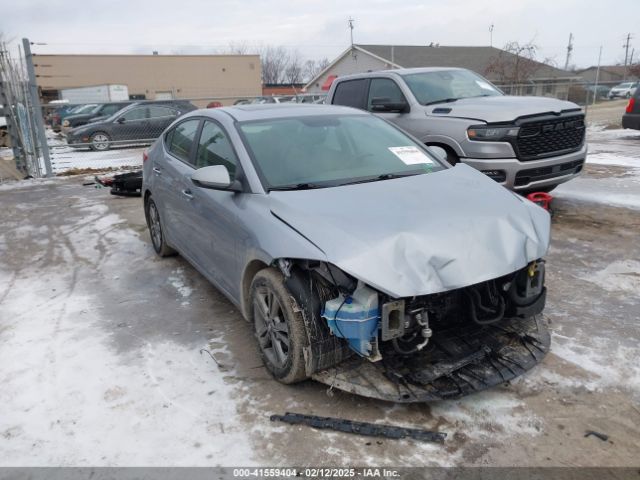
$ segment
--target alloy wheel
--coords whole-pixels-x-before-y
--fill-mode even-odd
[[[278,368],[282,368],[285,366],[289,356],[290,346],[289,328],[284,316],[282,307],[275,293],[268,286],[261,286],[256,291],[254,298],[254,312],[255,326],[259,344],[261,349],[269,362]]]
[[[159,214],[154,202],[152,200],[149,204],[149,225],[150,233],[153,244],[156,251],[160,251],[162,244],[162,232],[160,223]]]

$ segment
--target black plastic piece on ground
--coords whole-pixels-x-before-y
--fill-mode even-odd
[[[603,441],[607,441],[609,437],[608,436],[608,435],[598,432],[590,430],[585,433],[584,437],[594,436]]]
[[[111,186],[112,187],[110,192],[112,195],[127,196],[141,196],[142,182],[142,170],[133,172],[116,175],[113,178]]]
[[[286,423],[307,425],[315,428],[332,430],[361,435],[396,439],[409,438],[420,441],[443,443],[448,433],[441,432],[387,425],[368,423],[370,422],[359,422],[343,419],[328,417],[323,417],[286,412],[285,415],[271,415],[270,421],[280,421]]]

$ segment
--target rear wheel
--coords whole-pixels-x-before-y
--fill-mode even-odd
[[[159,256],[162,257],[173,255],[176,253],[166,242],[162,226],[158,209],[153,199],[150,196],[145,203],[145,211],[147,223],[154,249]]]
[[[109,135],[104,132],[94,132],[90,137],[89,141],[90,145],[90,149],[96,151],[104,151],[110,149],[110,139]]]
[[[295,383],[308,378],[306,374],[303,349],[308,343],[304,322],[297,303],[285,286],[282,274],[274,268],[267,268],[257,273],[251,284],[251,312],[262,359],[266,367],[276,379],[285,384]]]

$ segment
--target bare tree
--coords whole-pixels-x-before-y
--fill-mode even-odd
[[[635,77],[640,78],[640,63],[635,63],[637,64],[631,65],[628,68],[628,74]]]
[[[530,41],[524,45],[514,41],[506,44],[497,56],[494,57],[485,71],[485,74],[492,74],[498,84],[515,86],[517,88],[521,85],[529,82],[535,74],[545,63],[549,64],[551,60],[536,61],[538,47]]]
[[[329,60],[326,57],[320,60],[316,60],[310,59],[305,62],[303,68],[303,74],[306,81],[310,80],[323,70],[330,64]]]
[[[303,64],[299,54],[297,51],[293,51],[289,56],[287,65],[285,69],[284,75],[286,82],[291,85],[301,83],[303,79]]]
[[[289,62],[289,54],[284,47],[266,46],[261,48],[259,52],[261,60],[262,72],[262,79],[264,84],[278,84],[283,82],[285,77],[285,71]]]

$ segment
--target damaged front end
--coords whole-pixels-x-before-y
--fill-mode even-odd
[[[393,298],[364,284],[327,262],[280,260],[279,265],[286,278],[286,285],[300,307],[307,331],[309,344],[304,352],[306,373],[314,379],[339,389],[369,397],[398,402],[412,402],[455,398],[505,382],[525,372],[541,361],[549,349],[550,335],[541,314],[545,304],[544,261],[538,260],[513,273],[480,283],[444,292],[405,298]]]

